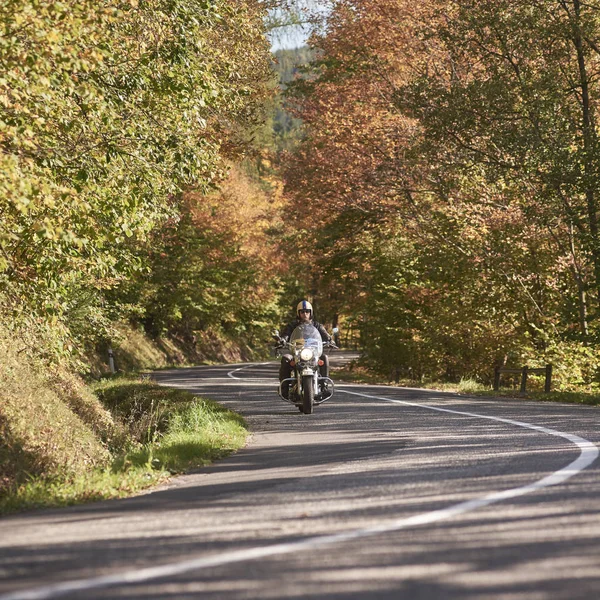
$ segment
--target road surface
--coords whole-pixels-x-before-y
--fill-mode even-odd
[[[216,400],[244,415],[253,433],[247,447],[231,457],[175,480],[160,489],[134,498],[4,518],[0,522],[0,600],[32,598],[139,599],[386,599],[600,599],[600,477],[597,445],[600,438],[600,410],[590,407],[509,400],[476,399],[427,390],[338,384],[334,398],[307,416],[276,397],[276,364],[200,367],[160,372],[155,376],[163,384],[184,388]]]

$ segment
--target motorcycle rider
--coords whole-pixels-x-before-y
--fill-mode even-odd
[[[295,328],[299,325],[305,323],[310,324],[318,330],[324,342],[331,342],[332,338],[328,333],[323,325],[313,319],[313,309],[311,303],[305,300],[298,302],[296,313],[296,319],[285,326],[280,335],[287,342]],[[293,359],[292,354],[284,354],[281,359],[281,363],[279,373],[279,382],[292,377],[292,367],[290,363]],[[329,363],[327,355],[322,354],[319,359],[320,364],[319,369],[321,377],[329,377]],[[282,384],[282,395],[287,398],[289,393],[290,382],[286,382]]]

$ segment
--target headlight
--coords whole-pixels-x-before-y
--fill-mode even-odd
[[[304,361],[308,361],[314,358],[314,353],[312,349],[308,348],[304,348],[300,353],[300,359]]]

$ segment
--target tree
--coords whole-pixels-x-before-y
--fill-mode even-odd
[[[293,197],[301,248],[317,247],[321,273],[336,269],[352,282],[348,296],[340,298],[327,278],[313,277],[312,285],[319,295],[333,298],[362,325],[364,342],[380,364],[400,355],[431,375],[455,377],[489,368],[493,361],[544,353],[552,341],[572,337],[574,319],[585,333],[585,286],[573,285],[573,279],[583,283],[594,267],[588,260],[592,247],[563,210],[561,218],[558,191],[582,181],[573,175],[583,163],[568,159],[578,139],[584,145],[583,124],[576,134],[576,113],[567,118],[575,93],[559,77],[569,40],[575,40],[572,22],[561,47],[548,22],[542,27],[529,3],[498,3],[430,2],[415,6],[400,0],[356,0],[337,3],[325,35],[312,40],[320,52],[311,76],[292,87],[298,115],[305,123],[306,135],[287,172],[288,193]],[[527,87],[516,81],[514,68],[500,42],[519,47],[519,66],[528,65]],[[553,56],[552,69],[543,67],[547,53]],[[489,43],[500,27],[503,33],[494,44]],[[309,223],[303,217],[308,208],[312,217]],[[542,131],[549,140],[535,138]],[[580,187],[579,198],[588,197]]]
[[[220,190],[208,195],[191,192],[185,194],[181,217],[155,233],[148,249],[148,272],[116,294],[123,299],[136,298],[147,332],[154,336],[170,332],[190,341],[198,332],[207,331],[224,334],[246,343],[264,335],[264,329],[276,321],[278,312],[280,260],[277,242],[270,232],[279,219],[279,206],[270,195],[261,190],[239,167],[232,167]]]
[[[588,289],[600,289],[597,211],[598,163],[595,98],[597,94],[599,7],[592,3],[557,1],[553,2],[450,2],[443,24],[429,30],[428,35],[443,40],[446,50],[444,60],[428,72],[398,104],[419,119],[429,143],[427,154],[450,170],[449,160],[454,163],[454,172],[467,175],[477,167],[483,172],[486,183],[497,188],[505,206],[517,204],[527,219],[547,231],[559,259],[568,265],[572,283],[569,287],[576,290],[579,328],[584,339],[588,334]]]
[[[216,186],[226,171],[225,159],[243,155],[255,128],[265,119],[264,99],[270,95],[270,59],[262,23],[264,8],[250,0],[169,0],[111,1],[100,7],[86,0],[41,5],[30,0],[3,0],[0,12],[0,72],[0,208],[3,218],[0,228],[0,289],[14,314],[37,315],[44,319],[51,315],[73,325],[77,314],[83,338],[102,334],[107,318],[103,292],[141,268],[140,248],[144,247],[152,231],[170,219],[177,219],[182,190],[192,187],[207,192]],[[93,313],[99,316],[89,328],[84,324]]]

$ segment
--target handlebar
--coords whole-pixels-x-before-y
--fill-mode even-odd
[[[274,350],[284,349],[290,347],[290,342],[280,337],[277,339],[277,343],[274,347]],[[339,349],[339,347],[331,340],[329,341],[323,341],[323,348]]]

